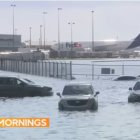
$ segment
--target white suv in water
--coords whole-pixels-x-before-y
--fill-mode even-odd
[[[76,84],[72,83],[74,84],[69,84],[64,87],[62,94],[58,93],[57,94],[60,98],[60,100],[58,104],[59,110],[88,110],[86,109],[93,110],[97,110],[98,108],[97,94],[98,96],[99,92],[97,92],[95,93],[92,85],[90,84],[86,84],[74,83]]]

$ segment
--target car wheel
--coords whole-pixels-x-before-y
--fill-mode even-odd
[[[93,110],[97,110],[98,108],[98,103],[96,101],[94,104],[93,102],[90,109]]]
[[[62,104],[59,104],[59,110],[64,110],[64,108]]]
[[[128,98],[128,102],[133,103],[131,102],[135,102],[135,100],[130,98]]]
[[[135,95],[130,95],[128,98],[128,102],[132,103],[136,102],[140,102],[140,97]]]

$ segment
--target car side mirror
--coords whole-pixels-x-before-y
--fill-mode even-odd
[[[25,86],[25,84],[23,83],[18,84],[21,86]]]
[[[98,91],[97,91],[94,96],[95,97],[99,94],[101,93]]]
[[[59,92],[55,94],[57,94],[57,97],[58,95],[61,99],[61,94]]]
[[[129,91],[132,91],[132,88],[130,86]]]

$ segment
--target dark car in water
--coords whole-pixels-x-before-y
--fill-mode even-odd
[[[56,94],[59,96],[60,96],[60,100],[58,104],[59,110],[97,110],[98,108],[97,94],[98,96],[99,92],[97,92],[95,93],[92,85],[90,84],[82,84],[76,83],[74,84],[69,84],[65,86],[63,90],[62,95],[59,93]]]
[[[38,96],[51,96],[53,95],[52,88],[47,86],[41,86],[36,84],[32,81],[26,78],[21,78],[9,76],[2,76],[4,77],[0,77],[0,97],[22,97],[31,96],[29,97]]]
[[[128,97],[128,102],[140,102],[140,81],[136,82],[136,83],[133,88],[129,88],[130,94]]]
[[[138,80],[140,78],[133,76],[119,76],[121,77],[117,77],[117,78],[113,80],[118,81],[127,81],[134,80]]]

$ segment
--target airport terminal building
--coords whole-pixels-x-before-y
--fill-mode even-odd
[[[11,34],[0,34],[0,50],[1,52],[6,51],[18,51],[18,48],[22,47],[21,39],[21,35],[14,35],[14,36]]]

